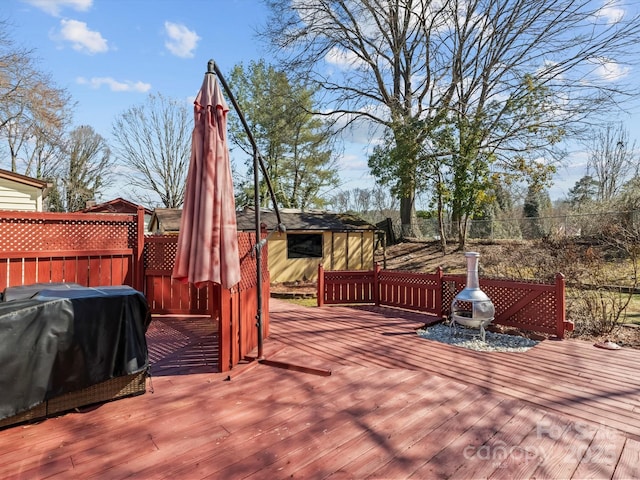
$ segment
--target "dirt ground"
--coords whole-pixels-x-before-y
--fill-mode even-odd
[[[380,249],[376,252],[375,261],[383,268],[394,270],[404,270],[427,273],[433,273],[438,267],[442,267],[445,273],[452,274],[464,274],[466,270],[466,260],[463,252],[457,250],[453,247],[448,247],[446,255],[442,253],[440,246],[437,242],[426,242],[410,241],[387,247],[386,251]],[[480,253],[479,264],[479,270],[483,270],[489,259],[496,258],[504,259],[506,255],[513,251],[514,246],[510,244],[501,244],[497,243],[487,244],[470,244],[464,251],[472,251]]]
[[[479,252],[479,272],[481,277],[501,278],[517,278],[526,273],[539,280],[552,281],[558,268],[568,268],[582,261],[585,256],[594,255],[587,246],[574,246],[552,245],[522,241],[486,242],[470,242],[463,251],[457,250],[455,245],[449,246],[444,256],[437,242],[428,242],[410,241],[387,247],[386,251],[378,250],[374,260],[383,268],[394,270],[403,270],[428,273],[432,273],[440,266],[446,274],[466,274],[466,266],[465,251]],[[596,343],[609,340],[623,347],[640,348],[640,324],[619,326],[613,334],[598,336],[582,334],[579,338]],[[274,296],[286,297],[297,296],[313,296],[317,292],[315,283],[272,284],[271,291]],[[548,273],[548,279],[539,277]]]

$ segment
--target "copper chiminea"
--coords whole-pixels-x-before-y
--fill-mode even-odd
[[[485,341],[485,327],[491,323],[494,319],[495,312],[494,305],[486,294],[479,288],[478,265],[479,252],[466,252],[465,256],[467,260],[467,278],[465,288],[460,292],[456,296],[452,302],[451,311],[451,327],[455,330],[457,324],[467,327],[479,329],[482,341]]]

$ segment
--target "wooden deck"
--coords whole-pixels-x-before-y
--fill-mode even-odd
[[[265,343],[266,359],[304,367],[331,370],[331,376],[322,376],[250,362],[225,374],[215,373],[210,354],[217,348],[216,334],[203,320],[155,319],[147,335],[154,374],[147,394],[104,404],[96,408],[0,431],[0,478],[218,478],[222,479],[263,478],[380,478],[389,479],[420,478],[640,478],[640,350],[607,351],[577,340],[545,341],[525,353],[481,353],[421,339],[414,332],[427,321],[424,315],[384,309],[332,307],[307,309],[272,299],[270,311],[271,334]]]

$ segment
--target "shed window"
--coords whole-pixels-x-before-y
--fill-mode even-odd
[[[293,234],[289,233],[287,236],[287,258],[321,258],[322,256],[323,234]]]

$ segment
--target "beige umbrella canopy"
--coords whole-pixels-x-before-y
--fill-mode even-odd
[[[240,267],[233,186],[227,141],[227,114],[229,110],[215,75],[211,72],[207,72],[194,104],[194,118],[195,124],[192,136],[192,149],[173,275],[176,280],[201,286],[208,282],[219,284],[224,288],[230,288],[240,281]]]

